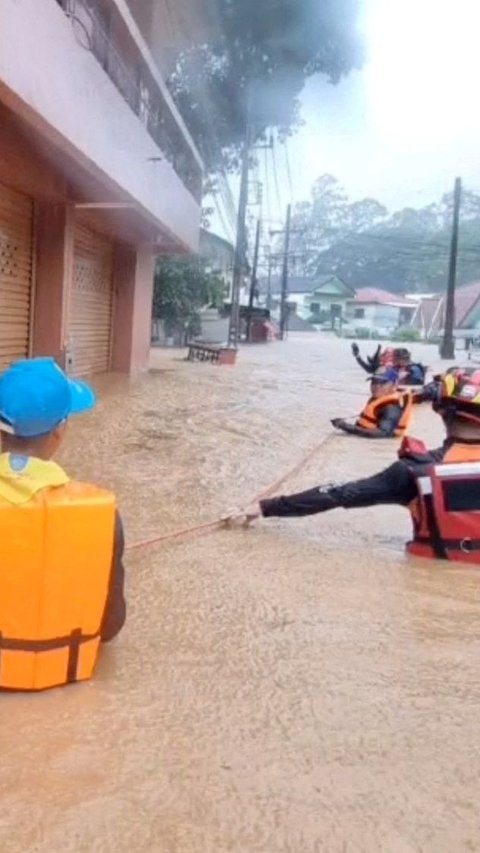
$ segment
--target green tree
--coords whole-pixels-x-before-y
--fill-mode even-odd
[[[181,333],[187,338],[200,333],[200,309],[207,307],[222,307],[225,291],[225,282],[207,271],[203,260],[197,257],[164,256],[158,259],[155,274],[153,306],[153,318],[163,320],[167,334],[172,336]]]
[[[373,198],[352,202],[333,176],[327,175],[317,180],[313,186],[311,199],[296,206],[293,218],[294,228],[301,231],[292,237],[293,251],[296,259],[300,259],[295,272],[311,275],[335,273],[354,287],[374,286],[397,292],[441,291],[445,289],[448,271],[452,216],[452,193],[445,194],[439,202],[419,209],[406,208],[388,215],[386,209]],[[464,193],[461,215],[458,266],[458,284],[478,279],[480,270],[480,197],[467,189]]]
[[[306,274],[318,271],[318,262],[321,254],[355,234],[372,229],[386,218],[387,210],[376,200],[367,198],[351,203],[344,189],[335,177],[325,174],[316,180],[313,186],[310,201],[296,205],[292,219],[292,251],[299,260],[298,269]]]
[[[218,26],[216,35],[207,43],[184,52],[179,58],[176,69],[169,81],[169,86],[202,155],[209,173],[221,169],[234,170],[238,165],[238,153],[245,135],[248,113],[255,137],[261,137],[268,128],[276,128],[282,134],[288,134],[299,123],[298,98],[307,77],[317,73],[325,74],[332,83],[336,83],[353,68],[362,66],[363,48],[358,26],[360,0],[268,0],[262,4],[255,0],[216,0]]]

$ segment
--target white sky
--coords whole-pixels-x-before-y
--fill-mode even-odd
[[[352,198],[373,196],[390,208],[424,205],[451,189],[455,175],[462,175],[467,186],[480,190],[480,0],[365,0],[365,26],[368,60],[362,71],[352,73],[337,86],[331,86],[319,77],[309,80],[301,100],[305,125],[289,143],[294,201],[306,199],[315,178],[329,172],[341,181]],[[282,209],[291,199],[282,152],[277,157]],[[278,203],[271,184],[270,193],[272,213],[278,216]],[[212,224],[215,230],[225,231],[216,219]]]

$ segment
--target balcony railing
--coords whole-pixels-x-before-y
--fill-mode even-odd
[[[82,46],[93,54],[132,110],[140,119],[159,148],[194,197],[200,202],[202,193],[202,170],[180,126],[151,73],[138,47],[118,13],[104,0],[56,0],[71,21],[77,39]]]

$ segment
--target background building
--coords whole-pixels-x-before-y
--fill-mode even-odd
[[[354,299],[348,302],[346,314],[349,325],[355,329],[363,329],[369,332],[376,332],[380,335],[387,336],[402,326],[409,325],[416,308],[415,304],[410,302],[400,295],[376,288],[361,288],[356,291]]]
[[[457,288],[455,294],[454,323],[454,334],[456,338],[466,340],[476,338],[480,335],[480,282],[477,281]],[[411,320],[412,327],[418,330],[422,339],[429,340],[440,337],[443,333],[445,324],[446,294],[431,294],[420,299]]]
[[[312,277],[302,276],[288,276],[288,302],[295,314],[302,319],[320,323],[330,322],[332,318],[345,316],[347,300],[354,298],[355,290],[337,277],[330,275]],[[274,315],[278,315],[280,310],[281,296],[281,275],[272,275],[269,283],[268,278],[262,278],[259,283],[260,299],[262,305],[267,303],[269,288],[271,295],[270,302]]]
[[[0,367],[21,356],[50,354],[77,375],[114,369],[128,372],[148,365],[154,256],[165,252],[186,253],[197,251],[203,164],[168,91],[139,26],[125,0],[2,0],[0,35]]]
[[[313,288],[305,301],[311,322],[324,323],[330,323],[334,326],[340,326],[345,319],[348,300],[355,298],[355,290],[336,275],[328,275],[314,280]]]
[[[232,298],[233,276],[235,249],[231,243],[215,234],[202,228],[200,232],[200,255],[206,263],[207,271],[221,279],[225,282],[225,301],[230,302]]]

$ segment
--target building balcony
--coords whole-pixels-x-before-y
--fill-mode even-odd
[[[197,250],[202,186],[202,164],[193,142],[172,100],[125,0],[2,0],[2,20],[0,30],[0,99],[57,153],[65,176],[80,193],[79,200],[88,203],[92,185],[103,189],[91,201],[125,203],[149,224],[152,242],[171,251],[193,251]],[[88,174],[89,180],[82,183],[81,174]]]

